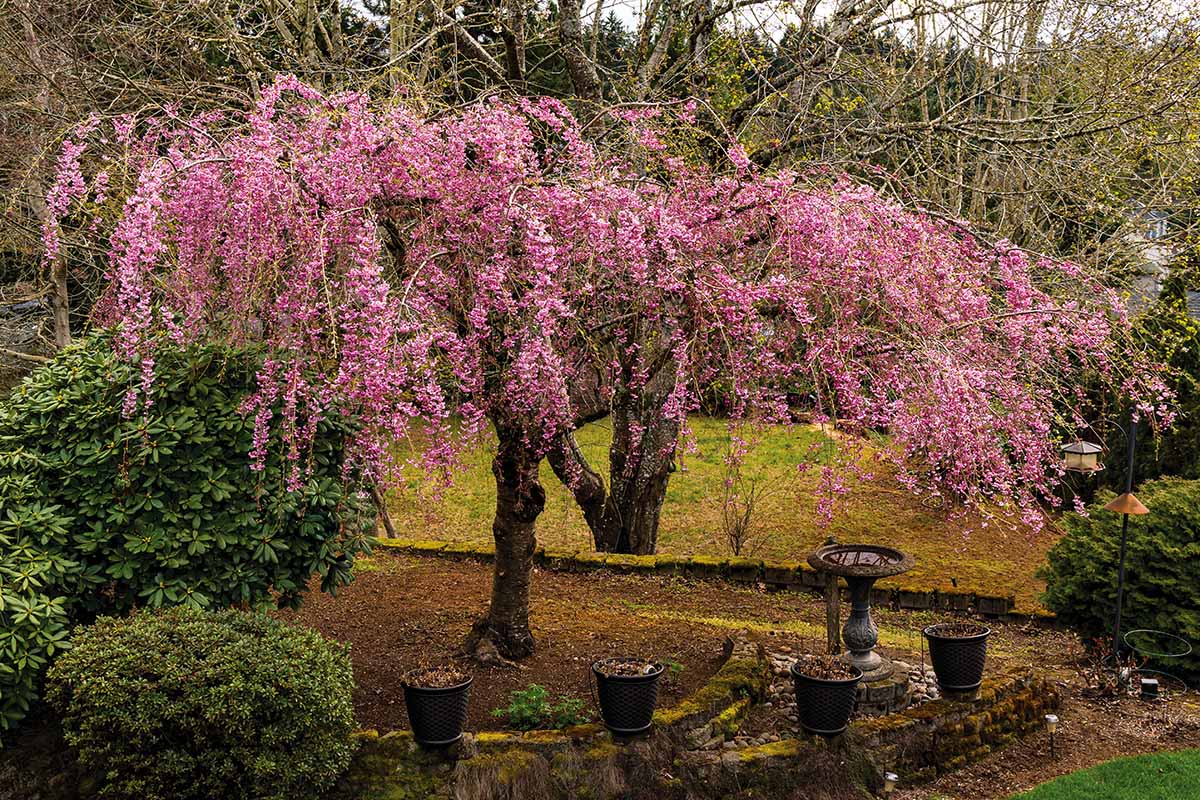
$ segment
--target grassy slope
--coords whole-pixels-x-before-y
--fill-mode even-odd
[[[960,590],[1017,595],[1019,607],[1031,608],[1042,585],[1031,577],[1055,538],[1050,531],[1034,533],[1015,525],[993,523],[981,528],[976,519],[953,518],[925,507],[882,471],[874,481],[853,487],[828,529],[816,517],[816,470],[801,474],[796,465],[822,457],[822,449],[831,445],[816,428],[774,429],[760,439],[747,458],[745,474],[757,476],[766,493],[753,516],[758,532],[745,554],[772,560],[801,560],[830,533],[842,542],[857,541],[897,546],[915,555],[918,566],[904,578],[920,585],[950,589],[955,578]],[[692,423],[699,453],[685,456],[683,469],[672,476],[663,510],[659,543],[660,553],[729,555],[730,549],[722,537],[721,508],[728,434],[725,421],[697,417]],[[488,449],[482,448],[466,455],[466,468],[440,500],[422,487],[390,497],[391,514],[401,537],[490,542],[495,493]],[[538,520],[539,541],[549,547],[590,549],[590,534],[569,492],[543,463],[541,476],[548,495],[546,510]],[[606,473],[610,431],[604,421],[582,429],[577,439],[594,468]]]
[[[1200,795],[1200,749],[1119,759],[1056,779],[1025,793],[1015,796],[1013,800],[1133,800],[1192,800]]]

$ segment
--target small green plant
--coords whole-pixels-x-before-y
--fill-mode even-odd
[[[685,665],[672,659],[668,659],[663,662],[666,670],[665,675],[667,682],[674,683],[679,679],[685,669]]]
[[[313,630],[290,626],[264,615],[237,611],[203,612],[186,606],[118,618],[105,617],[75,633],[72,648],[56,659],[47,675],[46,699],[61,714],[65,740],[78,754],[83,767],[104,777],[100,795],[109,800],[301,800],[320,796],[349,765],[353,749],[352,671],[346,648],[326,640]]]
[[[572,697],[560,697],[557,702],[551,702],[551,694],[544,686],[532,684],[525,689],[511,692],[508,706],[495,709],[491,712],[494,717],[506,719],[509,726],[518,730],[529,730],[549,728],[562,728],[589,722],[590,716],[583,701]]]

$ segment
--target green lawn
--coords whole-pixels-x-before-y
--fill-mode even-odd
[[[745,474],[756,477],[764,493],[753,518],[758,529],[745,554],[772,560],[801,560],[830,533],[840,540],[895,545],[914,554],[918,566],[902,579],[916,585],[964,590],[992,594],[1014,594],[1020,608],[1031,608],[1042,586],[1032,576],[1056,536],[1050,531],[1034,533],[1020,526],[994,522],[981,529],[976,519],[951,519],[942,511],[924,507],[883,471],[875,480],[855,486],[828,529],[822,526],[816,515],[816,470],[800,474],[797,464],[825,457],[834,444],[813,426],[771,429],[762,436],[747,459]],[[682,469],[672,476],[662,514],[659,551],[682,555],[731,553],[722,533],[721,511],[728,433],[726,421],[700,417],[692,421],[698,454],[684,456]],[[495,498],[489,447],[465,455],[466,468],[439,500],[429,488],[418,485],[392,495],[389,508],[401,537],[490,542]],[[556,479],[547,463],[542,465],[542,479],[548,494],[546,509],[538,521],[539,541],[548,547],[590,549],[590,534],[568,490]],[[605,420],[580,430],[578,442],[594,467],[606,473],[610,431]]]
[[[1200,796],[1200,749],[1119,759],[1055,779],[1032,790],[1015,796],[1011,800],[1192,800]]]

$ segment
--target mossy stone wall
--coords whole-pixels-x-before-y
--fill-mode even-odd
[[[988,679],[971,700],[934,700],[893,715],[855,721],[846,734],[831,740],[802,736],[742,748],[732,743],[754,705],[762,701],[770,679],[766,653],[744,635],[728,641],[730,658],[706,685],[678,705],[657,711],[651,735],[631,740],[615,740],[600,725],[584,725],[557,731],[473,734],[448,751],[430,752],[417,747],[407,732],[359,734],[360,748],[355,764],[339,788],[338,800],[717,800],[863,794],[880,788],[882,772],[893,769],[907,786],[949,772],[1041,727],[1044,713],[1059,706],[1058,692],[1048,680],[1024,672]]]
[[[608,570],[624,573],[651,573],[683,575],[701,579],[725,580],[741,584],[762,584],[772,590],[796,590],[824,593],[825,577],[803,562],[769,562],[756,559],[714,556],[636,555],[561,550],[538,547],[534,556],[536,563],[547,569],[562,571]],[[907,582],[903,576],[880,581],[872,591],[872,605],[898,609],[974,612],[990,616],[1002,616],[1016,613],[1048,616],[1040,610],[1016,609],[1014,598],[934,589]],[[382,549],[402,552],[413,555],[451,557],[491,561],[495,555],[492,545],[429,540],[383,539],[378,542]]]
[[[906,784],[926,781],[979,759],[1022,736],[1044,728],[1044,715],[1059,707],[1061,697],[1052,682],[1027,671],[985,680],[974,698],[967,700],[940,699],[928,702],[896,714],[854,722],[848,734],[852,746],[863,751],[880,771],[890,770],[902,775]]]

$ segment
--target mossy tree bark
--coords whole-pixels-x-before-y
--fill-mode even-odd
[[[483,663],[500,662],[505,659],[520,659],[533,653],[535,644],[529,625],[529,598],[530,578],[536,541],[535,521],[545,507],[545,492],[538,479],[538,470],[541,459],[528,445],[521,431],[497,424],[498,448],[492,464],[497,489],[496,510],[493,525],[495,552],[492,597],[487,615],[477,621],[466,641],[466,650]]]

